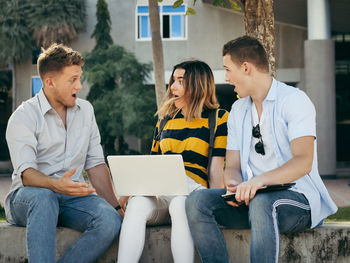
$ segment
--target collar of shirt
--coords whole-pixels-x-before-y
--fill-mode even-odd
[[[38,100],[40,105],[41,113],[42,111],[43,117],[49,110],[53,109],[48,100],[44,92],[43,88],[41,88],[37,96],[38,96]],[[80,108],[79,100],[77,99],[74,106],[73,105],[72,109],[74,112]]]
[[[271,86],[267,95],[265,99],[264,98],[264,102],[267,101],[272,101],[276,100],[277,96],[277,90],[278,84],[277,82],[273,77],[272,80]]]

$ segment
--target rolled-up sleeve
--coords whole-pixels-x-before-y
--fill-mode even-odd
[[[312,136],[316,137],[316,113],[314,105],[304,92],[300,91],[293,94],[293,97],[289,96],[284,104],[284,117],[288,124],[288,134],[289,142],[297,138],[305,136]]]
[[[19,183],[23,186],[21,175],[23,171],[29,168],[37,169],[37,161],[36,157],[37,141],[35,134],[35,122],[25,113],[25,109],[20,108],[9,119],[6,131],[6,138],[10,154],[15,176],[18,176],[17,180],[21,182]]]
[[[91,112],[92,110],[91,117],[91,122],[90,137],[86,160],[85,163],[84,169],[87,170],[101,164],[105,163],[102,146],[101,145],[101,139],[99,131],[94,114],[92,106],[91,107]]]

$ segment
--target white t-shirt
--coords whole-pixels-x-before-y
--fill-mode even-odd
[[[260,127],[260,132],[262,139],[264,145],[265,155],[260,154],[255,151],[255,146],[259,141],[259,139],[252,136],[250,151],[247,170],[248,180],[263,173],[274,169],[278,167],[278,163],[274,152],[269,130],[269,120],[265,118],[264,111],[262,112],[260,120],[259,120],[257,111],[256,107],[254,103],[252,103],[252,123],[254,128],[258,123]]]

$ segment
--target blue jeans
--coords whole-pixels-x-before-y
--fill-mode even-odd
[[[201,258],[202,262],[219,263],[229,262],[229,257],[224,237],[217,224],[234,229],[246,229],[251,228],[251,235],[250,258],[250,262],[278,262],[279,248],[279,233],[283,233],[300,231],[311,226],[311,214],[308,202],[304,195],[290,190],[279,191],[264,193],[260,193],[255,196],[248,206],[233,207],[229,205],[222,199],[221,195],[226,193],[226,189],[207,189],[193,192],[186,200],[186,211],[192,236],[196,247]]]
[[[23,187],[16,191],[12,197],[10,203],[10,210],[13,218],[17,225],[26,227],[26,238],[27,254],[29,261],[36,263],[41,262],[46,263],[55,262],[55,258],[56,250],[55,246],[56,236],[56,226],[62,226],[71,228],[83,232],[80,236],[64,253],[57,262],[93,262],[106,251],[111,244],[118,236],[122,220],[120,216],[111,205],[106,202],[103,198],[95,195],[90,195],[82,197],[69,196],[57,193],[45,188],[31,187]]]

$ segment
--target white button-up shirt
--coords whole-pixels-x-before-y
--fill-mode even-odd
[[[314,136],[316,139],[316,113],[313,104],[304,92],[300,90],[273,79],[270,89],[267,96],[263,102],[263,109],[265,116],[268,120],[270,134],[275,155],[277,159],[278,166],[281,166],[293,157],[291,150],[291,141],[297,138],[305,136]],[[248,181],[247,169],[252,138],[252,101],[250,97],[246,97],[236,101],[233,105],[228,120],[228,127],[227,150],[236,150],[240,151],[240,155],[241,169],[243,181]],[[337,211],[337,207],[331,198],[320,177],[317,166],[317,144],[315,140],[313,167],[310,173],[298,179],[295,186],[292,190],[303,193],[308,200],[311,210],[312,227],[319,225],[323,219]]]
[[[55,110],[50,105],[42,89],[36,96],[22,103],[9,119],[6,133],[6,137],[14,170],[12,176],[12,184],[11,189],[5,200],[5,209],[8,222],[13,223],[9,209],[9,201],[14,191],[23,186],[21,173],[28,168],[32,168],[36,169],[50,177],[59,178],[66,172],[77,167],[76,173],[72,176],[72,181],[77,181],[84,182],[82,171],[104,163],[104,158],[102,148],[100,142],[100,135],[96,122],[92,105],[87,101],[81,99],[77,99],[75,106],[68,108],[66,118],[66,129],[62,120]]]

